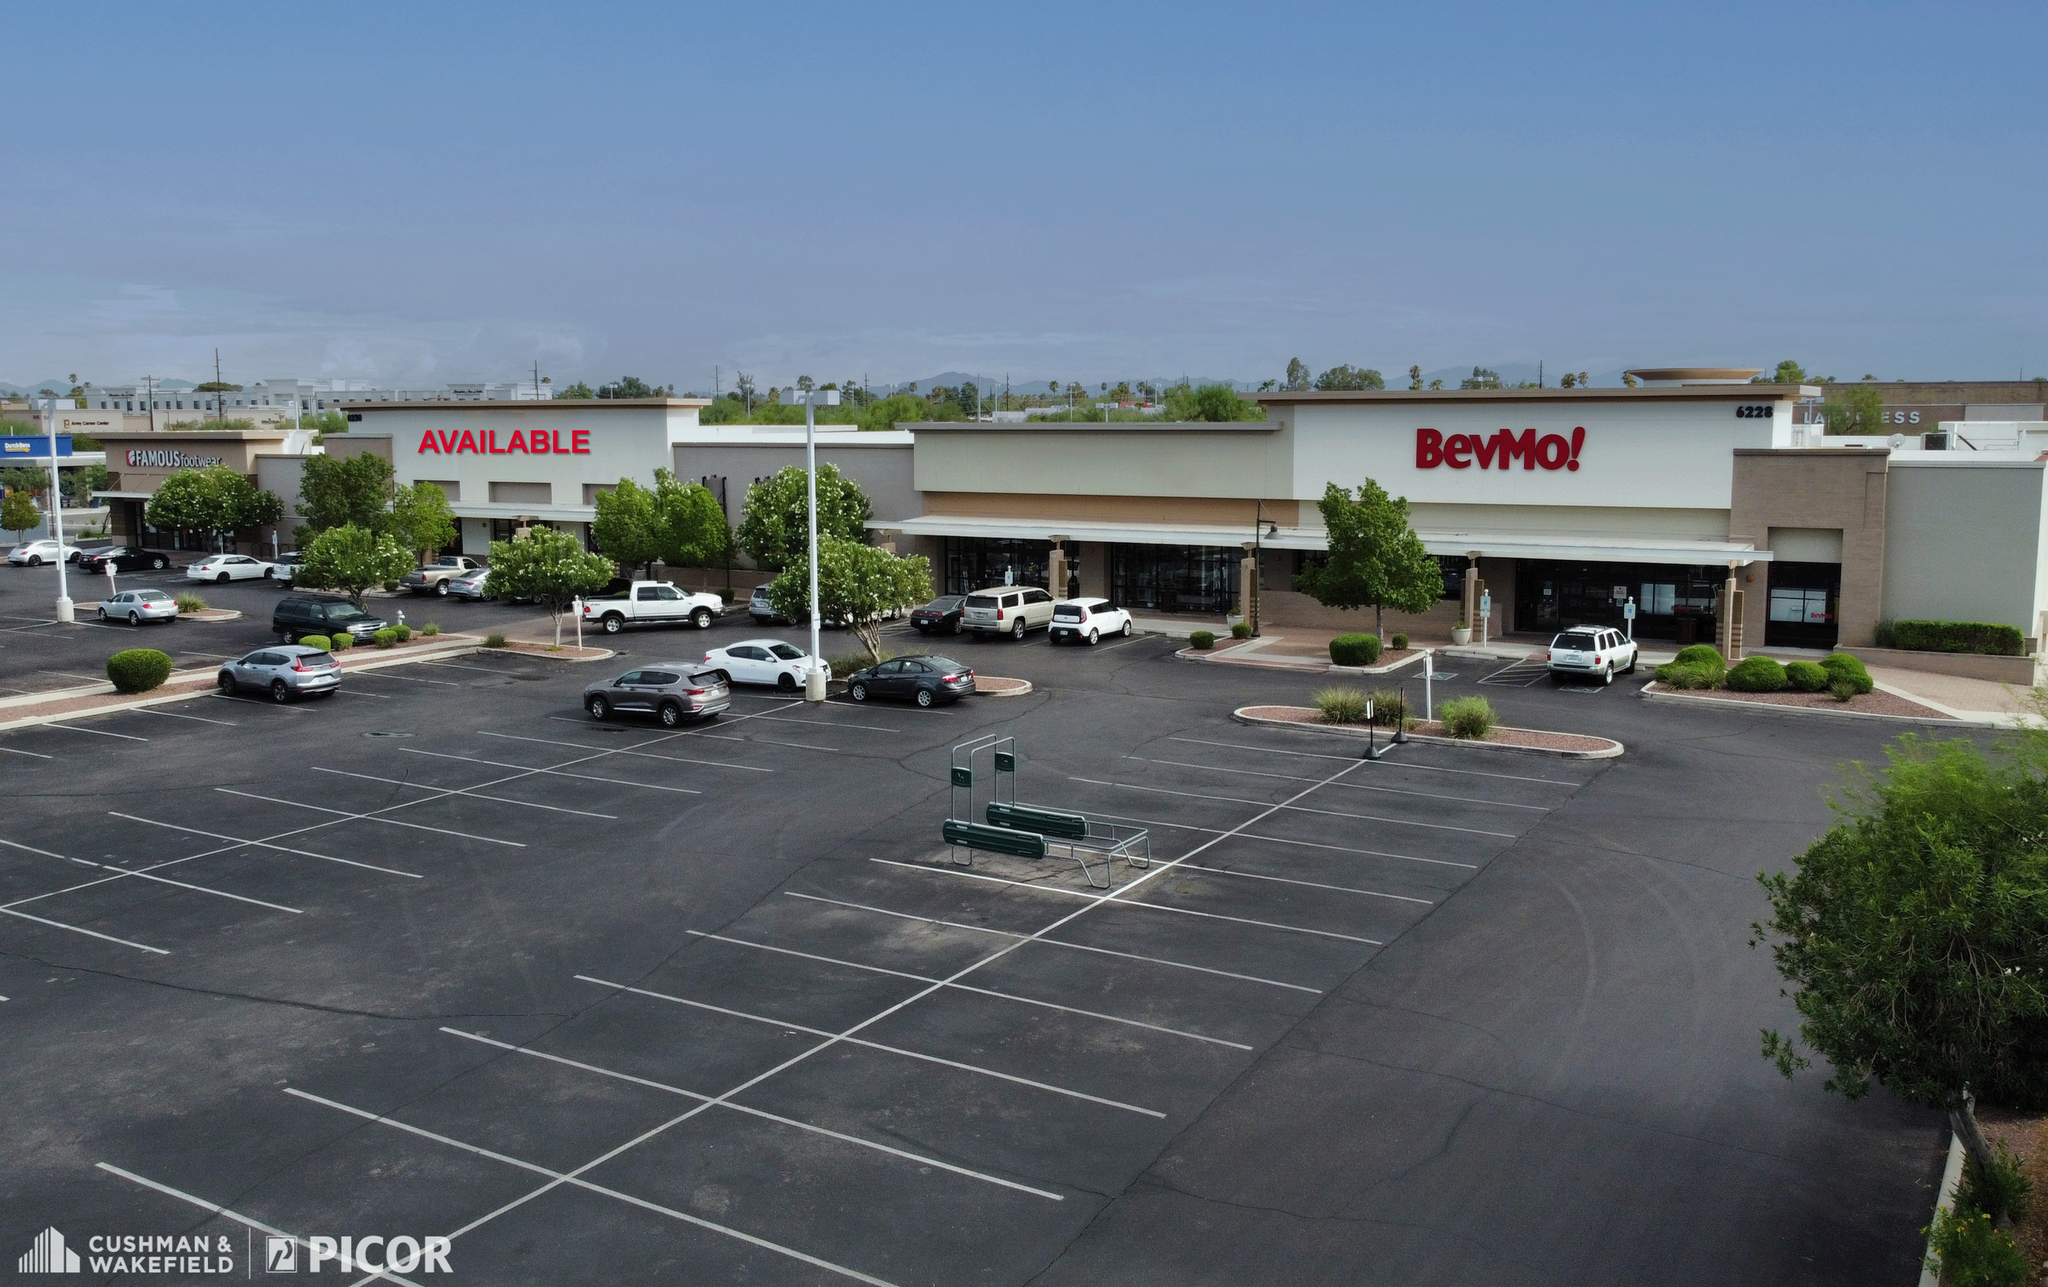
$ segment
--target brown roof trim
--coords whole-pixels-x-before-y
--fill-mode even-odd
[[[1345,391],[1277,391],[1246,393],[1243,397],[1266,405],[1361,404],[1415,402],[1461,402],[1683,400],[1722,401],[1775,401],[1821,395],[1820,385],[1743,384],[1646,388],[1570,388],[1389,391],[1367,390]]]
[[[1179,432],[1184,433],[1277,433],[1281,427],[1277,421],[1192,422],[1144,421],[1133,422],[1043,421],[1017,423],[961,422],[898,422],[894,428],[921,433],[1029,434],[1066,432],[1093,434],[1122,432],[1137,433]]]
[[[447,400],[339,402],[336,406],[344,411],[393,410],[553,410],[597,409],[700,408],[709,406],[712,400],[699,398],[650,398],[644,399]]]

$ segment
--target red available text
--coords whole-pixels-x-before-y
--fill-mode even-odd
[[[572,430],[565,443],[563,432],[537,429],[531,431],[513,430],[506,445],[499,446],[496,431],[490,430],[480,435],[466,429],[459,432],[425,430],[418,448],[418,454],[502,454],[514,452],[533,454],[590,454],[589,430]]]
[[[1445,435],[1433,428],[1418,428],[1416,441],[1416,468],[1428,469],[1446,465],[1454,469],[1466,469],[1476,462],[1480,468],[1508,469],[1517,457],[1525,469],[1578,470],[1587,430],[1575,426],[1568,440],[1560,434],[1539,435],[1535,429],[1525,429],[1518,434],[1503,428],[1489,436],[1462,434]]]

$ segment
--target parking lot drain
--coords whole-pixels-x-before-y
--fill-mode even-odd
[[[366,738],[410,738],[416,735],[408,731],[391,731],[379,730],[363,732],[362,736]]]

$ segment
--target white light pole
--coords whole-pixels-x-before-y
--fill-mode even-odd
[[[48,510],[51,526],[51,536],[57,542],[58,595],[55,605],[56,619],[60,622],[74,622],[74,604],[68,594],[67,565],[64,555],[61,511],[62,502],[58,464],[55,409],[56,400],[53,396],[44,401],[49,454],[50,489]]]
[[[821,657],[818,569],[819,537],[817,509],[817,470],[815,454],[815,405],[838,405],[838,390],[813,390],[791,389],[784,392],[784,399],[793,397],[803,403],[806,409],[806,459],[808,500],[807,511],[809,578],[810,651],[812,667],[806,679],[805,698],[807,702],[822,703],[827,695],[827,673]]]

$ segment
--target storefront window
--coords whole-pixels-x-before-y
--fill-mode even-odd
[[[1837,617],[1841,568],[1839,563],[1773,562],[1768,565],[1768,596],[1765,638],[1766,646],[1796,648],[1833,649],[1837,644],[1839,633]]]
[[[1239,547],[1121,545],[1111,547],[1110,596],[1116,606],[1153,611],[1222,614],[1230,611],[1235,601],[1238,572],[1246,553]]]
[[[1719,599],[1727,574],[1726,567],[1628,564],[1579,564],[1521,559],[1517,564],[1515,630],[1548,634],[1581,624],[1622,627],[1624,604],[1633,596],[1637,609],[1633,631],[1635,637],[1669,640],[1682,644],[1713,641],[1716,632]]]
[[[994,538],[946,537],[944,541],[944,593],[964,594],[986,587],[1005,584],[1026,585],[1048,588],[1051,542]]]

